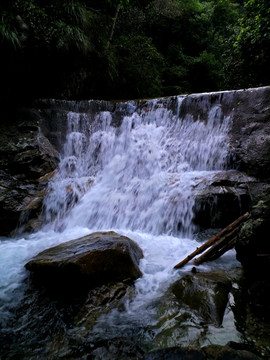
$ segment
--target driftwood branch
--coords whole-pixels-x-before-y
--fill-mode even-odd
[[[197,255],[202,253],[211,246],[212,246],[208,253],[207,259],[209,259],[219,252],[220,252],[220,256],[234,246],[234,243],[229,245],[229,243],[235,235],[236,229],[240,223],[248,217],[249,213],[248,212],[241,216],[232,223],[226,227],[221,231],[195,250],[179,263],[173,267],[176,269],[183,267],[183,266]],[[226,251],[222,252],[227,246],[231,246]],[[216,242],[217,244],[214,249],[213,246]],[[198,266],[197,262],[200,258],[196,259],[196,263]],[[206,261],[205,259],[201,262]]]

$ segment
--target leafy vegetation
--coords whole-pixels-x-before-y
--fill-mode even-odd
[[[73,0],[0,0],[0,45],[2,65],[0,69],[1,81],[1,99],[6,103],[15,99],[24,102],[40,97],[49,97],[73,99],[93,98],[116,99],[146,97],[154,97],[184,93],[219,90],[233,88],[265,85],[269,84],[270,30],[270,9],[266,0]]]

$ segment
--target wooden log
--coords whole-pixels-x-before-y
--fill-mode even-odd
[[[211,261],[215,260],[220,257],[225,253],[234,247],[236,242],[236,237],[235,237],[224,246],[220,249],[212,256],[209,258],[210,259],[205,261]]]
[[[204,252],[200,257],[196,258],[193,262],[194,265],[199,265],[207,261],[212,261],[218,258],[222,255],[227,251],[234,247],[236,240],[237,229],[236,229],[224,236],[220,239],[214,244],[213,244],[211,248]]]
[[[241,222],[247,218],[249,214],[247,211],[245,214],[241,216],[232,223],[230,224],[217,234],[211,238],[201,246],[199,247],[180,262],[173,267],[176,269],[183,267],[183,266],[197,255],[202,253],[216,242],[222,237],[238,226]]]

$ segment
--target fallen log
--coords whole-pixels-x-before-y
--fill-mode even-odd
[[[195,265],[199,265],[206,261],[212,261],[218,258],[226,252],[234,247],[236,241],[237,227],[236,229],[224,236],[215,243],[206,251],[199,257],[194,260],[193,263]]]
[[[202,253],[220,239],[225,237],[234,229],[244,220],[248,217],[249,213],[247,211],[245,214],[241,216],[232,223],[230,224],[217,234],[211,238],[209,240],[199,247],[180,262],[173,267],[176,269],[183,267],[183,266],[197,255]]]

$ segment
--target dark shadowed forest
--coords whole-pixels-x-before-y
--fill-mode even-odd
[[[263,86],[270,83],[269,61],[270,57],[270,8],[267,0],[58,0],[1,0],[0,7],[1,100],[4,104],[25,103],[37,98],[82,99],[124,99],[165,96],[188,93]]]

